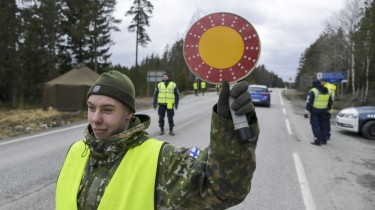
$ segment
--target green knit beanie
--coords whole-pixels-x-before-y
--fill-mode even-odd
[[[89,88],[87,95],[87,99],[91,95],[103,95],[111,97],[123,103],[124,104],[135,113],[135,91],[134,86],[131,80],[125,75],[116,70],[112,70],[112,71],[101,74],[94,84]]]

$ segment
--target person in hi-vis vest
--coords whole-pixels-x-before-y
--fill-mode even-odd
[[[193,84],[193,88],[195,93],[195,96],[198,96],[198,84],[196,80]]]
[[[327,121],[328,119],[327,127],[328,131],[327,140],[330,140],[331,136],[331,126],[330,121],[333,109],[333,104],[335,100],[336,86],[336,85],[330,83],[325,79],[324,78],[320,80],[323,87],[327,88],[330,95],[331,95],[332,101],[332,107],[327,114],[328,116]]]
[[[202,149],[192,146],[188,148],[175,146],[164,141],[153,138],[146,132],[152,122],[149,115],[136,113],[134,85],[128,77],[118,71],[113,71],[102,73],[98,79],[89,89],[87,95],[88,117],[88,124],[84,131],[84,139],[75,142],[69,148],[57,179],[55,197],[56,210],[82,210],[86,209],[113,210],[196,209],[227,209],[242,202],[250,192],[252,179],[256,166],[256,158],[255,154],[259,133],[259,126],[255,110],[247,91],[248,83],[244,81],[236,84],[230,90],[228,82],[224,82],[217,102],[212,109],[209,139],[199,139],[207,142],[207,147]],[[246,142],[237,142],[228,100],[229,96],[233,97],[232,107],[236,115],[245,115],[253,136]],[[196,138],[196,133],[189,138]]]
[[[166,112],[167,114],[168,121],[169,127],[169,134],[173,136],[174,135],[175,135],[173,131],[174,123],[173,119],[175,112],[173,111],[178,109],[179,99],[179,92],[176,83],[172,81],[170,75],[164,72],[162,81],[158,83],[158,84],[154,92],[154,98],[153,103],[155,110],[158,108],[159,121],[160,133],[158,134],[163,135],[164,133],[164,126],[165,122],[164,120]]]
[[[205,81],[201,81],[200,85],[202,93],[203,97],[206,89],[206,82]]]
[[[308,94],[306,102],[305,117],[306,119],[310,114],[310,122],[314,137],[314,141],[310,144],[319,146],[323,144],[327,144],[328,130],[328,125],[329,121],[328,118],[328,114],[331,108],[332,104],[332,96],[328,93],[328,89],[322,86],[319,80],[313,80],[313,86],[310,90]]]
[[[221,85],[220,84],[216,84],[215,86],[217,93],[217,95],[219,95],[221,87]]]

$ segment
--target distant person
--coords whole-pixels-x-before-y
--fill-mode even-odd
[[[193,83],[193,87],[195,94],[195,96],[198,96],[198,83],[196,81]]]
[[[321,79],[320,81],[323,87],[326,87],[328,89],[329,93],[331,96],[332,97],[332,101],[336,100],[335,99],[336,91],[336,85],[328,82],[326,79]]]
[[[216,84],[215,86],[217,93],[218,96],[221,88],[221,85],[220,84]]]
[[[125,209],[136,210],[169,209],[227,209],[242,202],[250,192],[252,178],[256,167],[255,151],[259,134],[259,127],[256,114],[247,92],[247,82],[237,83],[230,91],[228,82],[223,82],[223,87],[217,103],[212,110],[210,141],[207,148],[201,150],[196,147],[189,148],[177,147],[165,142],[150,137],[146,130],[150,125],[150,117],[142,114],[135,114],[135,92],[133,84],[129,78],[117,71],[110,71],[102,74],[89,90],[87,94],[88,116],[89,124],[84,132],[86,138],[72,144],[67,154],[58,178],[56,188],[56,210],[87,209],[95,209],[114,210]],[[232,106],[236,114],[245,115],[254,136],[248,142],[241,144],[237,141],[230,112],[228,100],[230,94],[234,99]]]
[[[175,113],[176,112],[173,111],[178,109],[179,99],[179,92],[176,83],[172,81],[170,75],[164,72],[162,82],[159,82],[154,92],[154,98],[153,103],[156,110],[158,106],[159,124],[160,130],[161,130],[159,134],[162,135],[164,134],[164,127],[165,121],[164,123],[165,114],[167,113],[168,122],[169,126],[169,134],[173,136],[176,134],[173,132],[174,122],[173,118]]]
[[[307,101],[305,113],[305,118],[309,118],[308,117],[310,113],[310,122],[314,136],[314,140],[311,144],[319,146],[327,143],[328,129],[328,122],[327,117],[328,119],[328,113],[331,108],[332,104],[332,99],[327,89],[321,85],[319,80],[314,80],[312,89],[308,93]]]
[[[331,125],[330,121],[333,109],[333,103],[335,99],[335,97],[336,85],[330,83],[325,79],[321,79],[321,84],[328,89],[329,94],[331,95],[332,101],[332,107],[327,114],[328,114],[328,124],[327,122],[328,128],[327,126],[328,131],[327,140],[330,140],[331,134]]]
[[[203,97],[206,89],[206,82],[205,81],[201,81],[200,85],[202,93]]]

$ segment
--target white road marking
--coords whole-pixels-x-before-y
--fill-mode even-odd
[[[57,130],[53,131],[45,132],[38,134],[30,136],[20,138],[12,140],[7,141],[2,143],[0,143],[0,146],[21,141],[28,139],[39,137],[47,135],[61,132],[77,128],[86,126],[88,124],[80,124],[82,125],[78,125],[70,127]]]
[[[293,134],[290,124],[288,119],[286,117],[285,121],[288,132],[290,135]],[[283,100],[282,97],[282,91],[279,91],[279,94],[281,105],[284,106]],[[282,110],[284,115],[286,115],[286,109],[283,107]]]
[[[285,121],[288,132],[290,135],[294,133],[293,132],[292,130],[288,119],[285,119]]]
[[[279,96],[281,105],[284,106],[282,95],[282,91],[279,90]]]
[[[298,179],[300,186],[304,203],[306,208],[306,210],[316,210],[316,208],[311,192],[306,176],[304,170],[302,163],[298,154],[297,153],[293,153],[293,157],[295,166],[296,168]]]
[[[314,202],[310,188],[304,171],[303,165],[298,154],[297,153],[293,153],[293,157],[296,170],[298,179],[300,186],[302,194],[302,196],[305,207],[306,210],[316,210],[316,206]],[[293,134],[290,124],[288,119],[286,117],[285,121],[286,125],[289,135]],[[284,106],[281,91],[279,93],[281,105]],[[285,116],[286,114],[286,110],[283,106],[282,110],[284,114]]]

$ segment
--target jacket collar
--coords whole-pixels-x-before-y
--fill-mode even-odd
[[[144,131],[150,126],[150,117],[146,115],[134,115],[128,129],[116,135],[112,136],[106,140],[97,140],[93,134],[91,126],[89,124],[85,130],[85,141],[89,148],[93,158],[104,159],[108,157],[115,156],[117,153],[125,151],[142,143],[149,138],[148,133]]]

